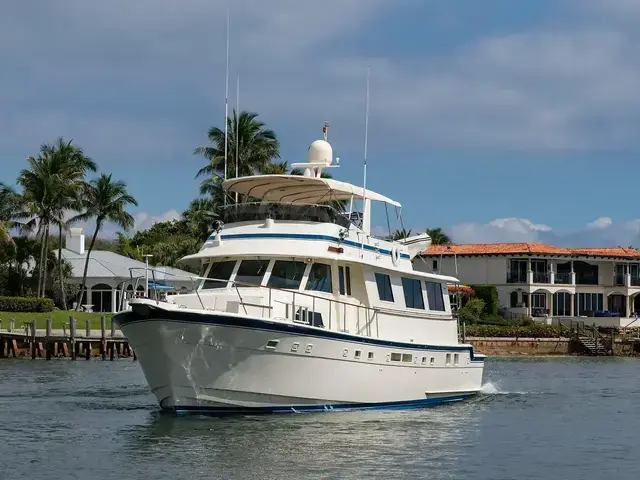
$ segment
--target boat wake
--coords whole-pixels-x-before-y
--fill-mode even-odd
[[[527,395],[532,392],[520,391],[508,391],[501,389],[499,385],[497,385],[492,382],[488,382],[483,384],[480,390],[480,395]]]

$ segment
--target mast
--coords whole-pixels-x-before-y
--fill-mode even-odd
[[[237,92],[236,99],[236,120],[235,143],[235,178],[238,178],[239,174],[239,111],[240,87],[239,72],[237,75],[237,83],[236,88]],[[235,195],[235,203],[238,204],[238,193],[236,190]]]
[[[370,220],[367,221],[367,217],[370,213],[367,207],[369,203],[366,197],[367,164],[368,131],[369,105],[370,81],[370,72],[371,68],[370,65],[367,69],[366,94],[365,125],[364,155],[363,176],[363,221],[362,226],[364,227],[361,245],[361,258],[363,257],[364,239],[365,234],[369,234],[370,230]]]
[[[224,131],[224,175],[223,179],[227,180],[228,144],[228,96],[229,62],[229,9],[227,9],[226,38],[226,63],[225,86],[225,108]],[[226,206],[226,194],[224,202]]]

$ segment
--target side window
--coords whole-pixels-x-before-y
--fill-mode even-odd
[[[205,281],[201,289],[207,289],[226,288],[228,281],[230,278],[236,263],[236,261],[225,261],[221,262],[213,263]],[[210,280],[215,279],[217,280]]]
[[[339,293],[342,295],[351,295],[350,267],[346,266],[339,266],[338,274],[339,278]]]
[[[256,285],[260,285],[269,263],[269,260],[242,260],[237,272],[235,280],[237,282],[242,282],[238,285],[242,287],[242,283]]]
[[[437,282],[429,282],[425,282],[426,287],[429,310],[436,311],[445,311],[444,300],[442,291],[442,287],[441,283]]]
[[[402,282],[404,294],[405,302],[407,308],[424,309],[424,303],[422,293],[420,280],[407,278],[402,277]]]
[[[380,273],[375,273],[375,277],[379,296],[379,299],[383,301],[394,302],[393,292],[392,292],[390,279],[389,275],[384,274]]]
[[[283,261],[279,260],[275,261],[268,281],[267,286],[271,287],[293,289],[298,289],[301,283],[306,266],[305,262],[287,261]]]
[[[332,289],[331,269],[330,265],[319,263],[314,263],[311,268],[305,289],[307,290],[331,293]]]

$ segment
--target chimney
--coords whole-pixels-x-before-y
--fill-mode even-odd
[[[85,238],[83,228],[70,228],[68,233],[66,237],[66,249],[78,254],[82,256],[85,252]]]

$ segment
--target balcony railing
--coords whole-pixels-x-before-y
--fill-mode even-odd
[[[536,283],[550,283],[550,275],[549,273],[539,272],[533,272],[533,282]]]
[[[614,285],[617,286],[625,286],[625,275],[623,274],[616,274],[614,277]]]
[[[527,283],[527,277],[526,273],[522,272],[520,273],[507,273],[507,283],[523,283],[521,284]]]
[[[598,285],[598,276],[596,275],[584,274],[582,275],[576,275],[576,284],[579,285]]]
[[[555,274],[555,283],[558,284],[571,284],[572,280],[571,276],[572,278],[571,272],[559,272]]]

